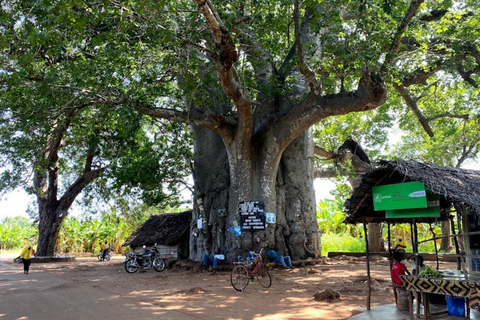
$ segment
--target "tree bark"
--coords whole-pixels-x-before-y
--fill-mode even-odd
[[[58,251],[56,247],[57,238],[65,216],[66,215],[59,211],[58,205],[50,204],[51,205],[41,206],[39,209],[40,216],[39,227],[39,235],[37,248],[36,253],[37,256],[53,256],[56,251]]]
[[[313,189],[313,143],[310,131],[300,136],[284,153],[274,187],[275,192],[276,204],[272,206],[270,199],[265,201],[266,211],[275,213],[277,219],[276,224],[267,226],[266,231],[246,232],[238,237],[228,229],[239,224],[239,217],[237,207],[239,201],[266,200],[261,198],[243,198],[242,192],[238,189],[244,187],[240,185],[232,186],[230,175],[236,170],[231,170],[228,157],[222,139],[208,130],[194,127],[195,144],[194,175],[195,187],[194,206],[191,229],[192,233],[190,244],[190,260],[201,261],[203,254],[212,254],[218,251],[224,252],[228,262],[235,261],[239,255],[244,255],[251,250],[258,251],[270,244],[275,244],[280,254],[285,255],[291,255],[293,259],[301,259],[319,256],[321,251],[320,242],[320,233],[316,219],[315,195]],[[197,221],[202,214],[204,224],[202,229],[197,229]],[[255,176],[255,180],[260,184],[266,180],[262,177]],[[219,210],[227,209],[226,216],[219,215]],[[255,163],[252,167],[259,166]]]
[[[281,254],[289,255],[294,259],[304,259],[308,257],[318,257],[321,253],[321,231],[316,220],[316,204],[313,183],[314,179],[313,172],[313,148],[314,148],[311,130],[308,130],[299,137],[287,148],[283,154],[277,180],[277,224],[275,234],[275,240]],[[280,196],[281,192],[285,195]]]
[[[368,240],[369,244],[370,252],[381,252],[385,251],[385,249],[383,245],[382,231],[382,227],[380,223],[369,223],[368,226],[369,230],[368,235]]]
[[[451,242],[450,237],[444,237],[443,239],[442,237],[440,249],[441,250],[445,252],[449,251],[451,248]],[[442,222],[442,236],[449,236],[451,232],[450,229],[450,222],[448,221],[444,221],[446,222]]]

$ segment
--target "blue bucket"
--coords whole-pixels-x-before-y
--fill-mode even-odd
[[[466,308],[465,307],[465,299],[462,297],[446,296],[446,298],[448,314],[454,316],[461,317],[465,317]]]

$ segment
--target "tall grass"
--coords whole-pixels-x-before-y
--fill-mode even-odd
[[[329,252],[365,252],[365,242],[364,238],[354,237],[350,235],[345,233],[341,234],[328,233],[322,235],[322,256],[327,256]]]

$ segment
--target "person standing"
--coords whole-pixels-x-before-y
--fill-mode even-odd
[[[403,256],[406,252],[406,248],[407,248],[405,241],[401,238],[398,238],[398,240],[396,242],[395,251],[397,251],[403,254]]]
[[[24,268],[24,274],[29,274],[29,269],[31,262],[31,258],[34,252],[34,250],[31,244],[29,244],[28,239],[24,239],[26,240],[26,244],[22,251],[21,252],[19,257],[21,257],[23,262]]]

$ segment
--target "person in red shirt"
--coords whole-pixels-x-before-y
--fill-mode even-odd
[[[394,282],[398,285],[400,286],[403,284],[401,279],[400,277],[401,275],[410,274],[410,273],[406,267],[401,261],[403,260],[403,255],[400,251],[395,251],[393,254],[393,258],[395,261],[393,264],[391,271],[391,277]]]

